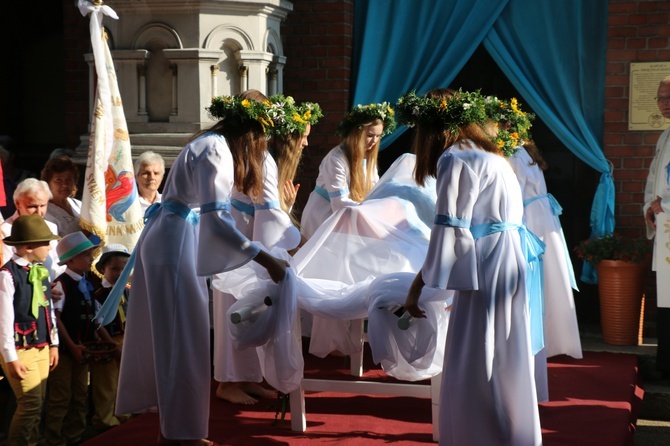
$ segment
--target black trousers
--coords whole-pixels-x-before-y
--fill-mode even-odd
[[[656,329],[658,341],[656,364],[656,369],[662,372],[670,373],[670,308],[657,308],[657,322]]]

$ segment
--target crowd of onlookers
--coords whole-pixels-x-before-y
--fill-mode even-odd
[[[17,146],[10,137],[0,137],[0,147],[6,204],[2,209],[2,268],[0,272],[0,418],[0,444],[19,445],[27,444],[68,445],[80,442],[88,426],[99,432],[120,424],[129,417],[115,415],[114,410],[128,299],[128,286],[123,290],[116,318],[102,328],[94,319],[95,315],[107,298],[130,256],[128,248],[120,244],[108,244],[102,248],[79,224],[82,203],[77,197],[81,168],[72,160],[73,150],[55,149],[38,175],[16,166]],[[142,210],[161,199],[159,190],[165,171],[165,165],[161,156],[153,152],[144,152],[135,163],[135,176]]]

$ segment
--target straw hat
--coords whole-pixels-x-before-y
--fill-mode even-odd
[[[79,254],[99,246],[99,244],[94,244],[80,231],[65,235],[57,245],[57,253],[59,257],[58,265],[64,265],[69,260]]]
[[[39,243],[47,242],[60,239],[60,237],[53,234],[42,217],[36,214],[19,216],[13,223],[11,229],[11,235],[3,239],[4,243],[11,246],[26,244]]]
[[[100,272],[109,258],[109,257],[113,255],[126,257],[130,257],[130,254],[127,248],[122,244],[110,244],[103,247],[101,256],[98,261],[95,265],[96,271]]]

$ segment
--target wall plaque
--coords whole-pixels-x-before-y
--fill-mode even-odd
[[[629,130],[662,130],[666,128],[670,125],[670,119],[664,118],[660,112],[655,99],[660,81],[667,76],[670,76],[670,62],[653,62],[649,63],[630,63],[629,109]]]

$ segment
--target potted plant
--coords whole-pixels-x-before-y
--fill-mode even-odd
[[[601,314],[601,322],[604,342],[616,345],[637,345],[640,337],[643,313],[642,308],[644,277],[645,272],[649,267],[652,251],[651,240],[627,238],[615,233],[611,233],[599,237],[595,236],[580,242],[575,249],[580,258],[595,265],[598,277],[598,284]]]

